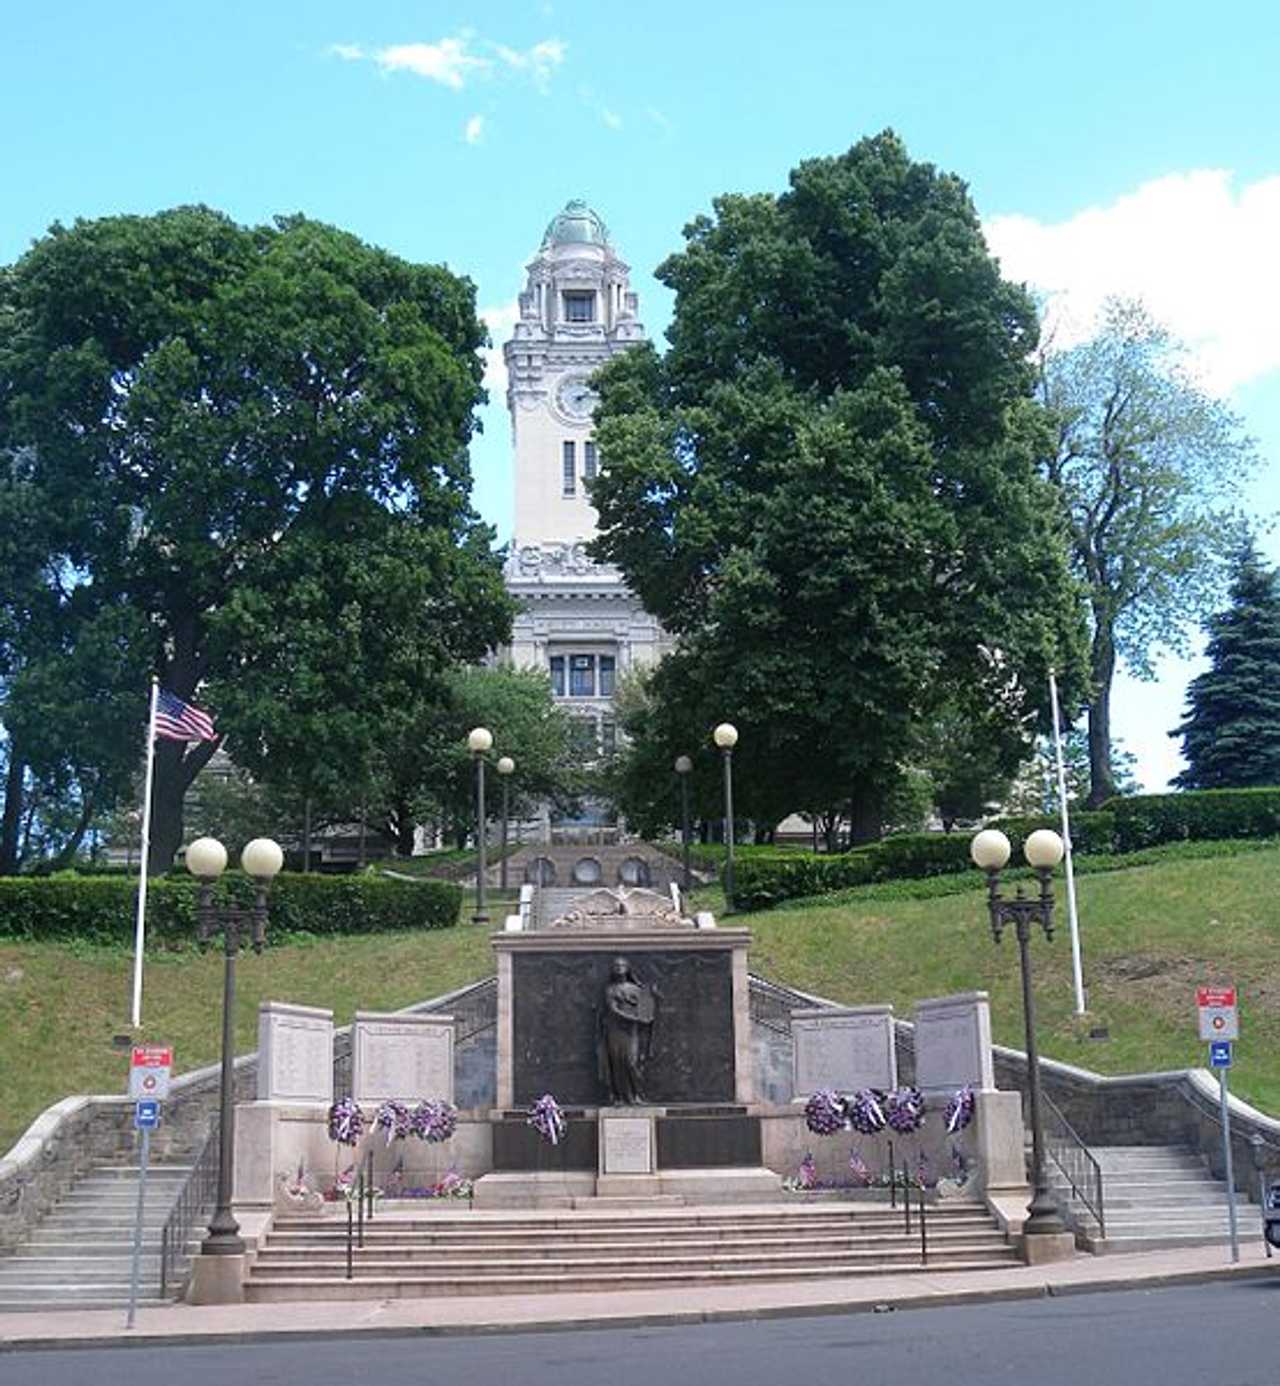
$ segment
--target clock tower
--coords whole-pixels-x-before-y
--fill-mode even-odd
[[[529,266],[513,336],[504,345],[514,456],[514,533],[505,572],[508,589],[520,605],[509,652],[514,665],[539,667],[549,675],[553,695],[577,719],[586,740],[607,756],[617,741],[611,706],[618,675],[636,664],[656,661],[665,649],[665,635],[625,585],[617,570],[589,559],[584,547],[597,531],[589,487],[602,463],[593,436],[594,393],[589,384],[593,372],[614,354],[646,340],[626,264],[618,257],[602,219],[582,201],[571,201],[551,221]],[[606,827],[598,821],[562,826],[565,832]],[[558,826],[546,819],[547,833]]]

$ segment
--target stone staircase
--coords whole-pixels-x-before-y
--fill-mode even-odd
[[[346,1223],[302,1217],[279,1217],[254,1263],[245,1289],[248,1302],[372,1299],[572,1291],[678,1288],[942,1270],[979,1270],[1020,1264],[982,1204],[956,1201],[928,1208],[928,1266],[922,1265],[918,1215],[907,1236],[902,1213],[882,1204],[812,1204],[733,1207],[685,1206],[506,1213],[479,1211],[380,1212],[365,1228],[363,1248],[354,1252],[354,1278],[346,1280]]]
[[[0,1313],[25,1310],[78,1309],[126,1307],[128,1301],[137,1194],[137,1166],[101,1166],[78,1181],[12,1255],[0,1256]],[[138,1304],[144,1306],[160,1304],[160,1233],[190,1171],[190,1166],[152,1165],[148,1172]]]
[[[1070,1208],[1079,1241],[1091,1251],[1105,1253],[1163,1250],[1229,1243],[1229,1228],[1226,1183],[1211,1176],[1200,1156],[1191,1150],[1173,1147],[1119,1146],[1090,1148],[1102,1169],[1106,1236],[1100,1237],[1096,1221],[1085,1207],[1072,1201],[1058,1171],[1050,1164],[1051,1179],[1060,1197]],[[1261,1242],[1261,1225],[1258,1208],[1239,1192],[1236,1201],[1240,1242]]]

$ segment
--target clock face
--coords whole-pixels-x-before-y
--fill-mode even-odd
[[[563,378],[557,387],[555,397],[557,405],[566,416],[578,421],[589,421],[598,401],[598,396],[589,386],[585,377],[572,375]]]

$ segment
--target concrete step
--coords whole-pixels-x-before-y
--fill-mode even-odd
[[[123,1294],[104,1294],[96,1297],[54,1300],[39,1294],[29,1297],[16,1297],[8,1290],[0,1298],[0,1314],[34,1312],[83,1312],[89,1310],[126,1310],[128,1303],[127,1289]],[[138,1309],[169,1307],[171,1301],[140,1292],[137,1304]]]
[[[61,1283],[76,1283],[84,1279],[97,1282],[121,1276],[126,1284],[131,1273],[132,1256],[118,1254],[113,1257],[103,1257],[87,1259],[13,1256],[0,1263],[0,1287],[26,1283],[34,1286]],[[140,1275],[144,1278],[158,1279],[160,1270],[160,1255],[156,1252],[140,1258]]]
[[[1112,1234],[1112,1229],[1108,1223],[1108,1237],[1089,1248],[1100,1254],[1117,1254],[1229,1245],[1229,1233],[1188,1232],[1171,1235]],[[1248,1234],[1242,1227],[1238,1239],[1241,1246],[1260,1248],[1263,1244],[1260,1233]]]
[[[677,1289],[724,1285],[813,1280],[884,1274],[884,1262],[875,1261],[859,1268],[838,1264],[816,1264],[782,1273],[775,1269],[710,1270],[693,1274],[685,1272],[624,1272],[604,1278],[580,1275],[531,1275],[527,1270],[515,1275],[478,1275],[461,1280],[455,1277],[373,1277],[350,1280],[302,1276],[263,1281],[254,1276],[246,1283],[246,1301],[252,1303],[386,1299],[447,1295],[452,1296],[641,1289]],[[1005,1259],[973,1262],[956,1261],[947,1265],[947,1271],[978,1271],[1018,1264],[1010,1249]],[[917,1260],[894,1268],[894,1274],[934,1273],[933,1258],[926,1266]]]

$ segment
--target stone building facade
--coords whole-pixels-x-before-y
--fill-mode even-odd
[[[627,588],[617,569],[591,561],[584,549],[597,530],[589,488],[600,464],[591,421],[596,398],[588,383],[593,372],[613,355],[647,339],[629,283],[629,267],[618,257],[602,219],[583,202],[571,201],[550,223],[531,262],[512,337],[504,345],[514,457],[514,530],[504,579],[520,606],[507,655],[515,665],[547,671],[554,695],[581,724],[584,737],[606,755],[617,742],[612,703],[617,680],[627,669],[658,660],[667,645],[662,629]],[[595,811],[566,829],[604,826]]]

